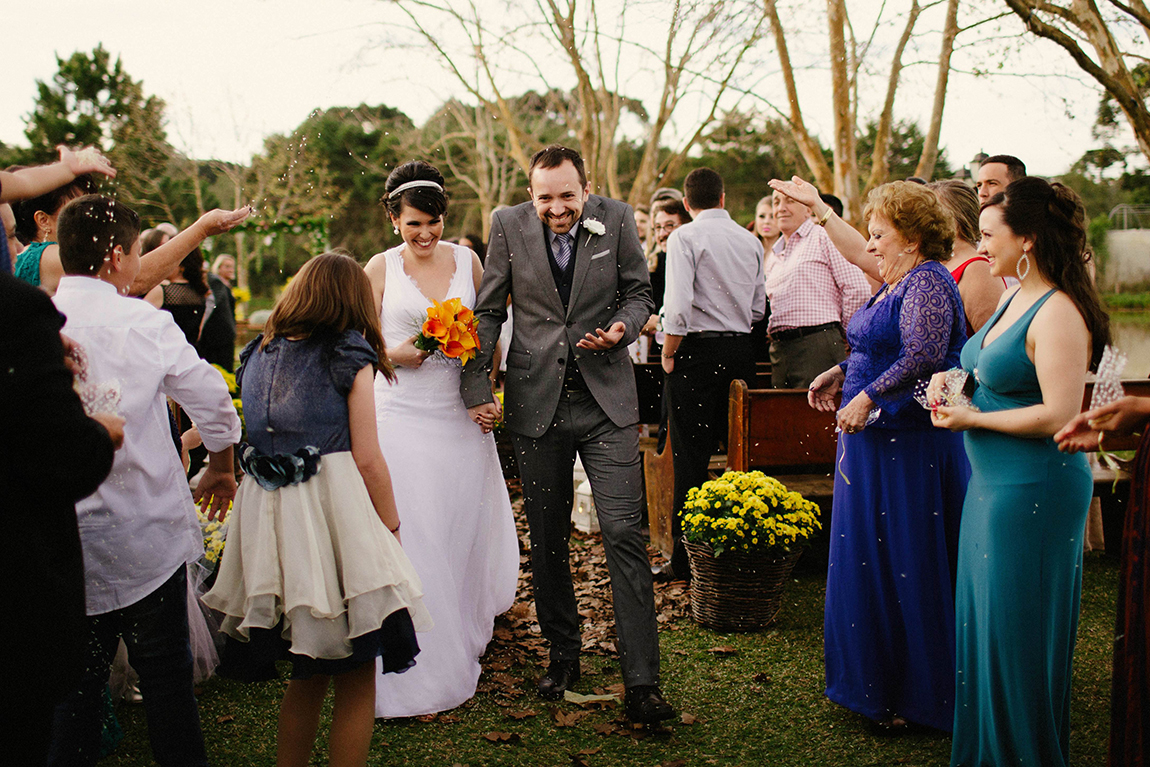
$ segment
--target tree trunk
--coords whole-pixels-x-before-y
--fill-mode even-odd
[[[862,196],[864,200],[872,189],[886,182],[889,177],[889,166],[888,157],[893,121],[893,109],[901,72],[903,55],[921,11],[918,0],[913,0],[906,24],[893,56],[885,100],[877,128],[875,142],[872,152],[871,172]],[[861,217],[854,222],[861,223]],[[950,0],[955,4],[957,0]]]
[[[790,126],[799,149],[812,175],[814,184],[822,190],[834,188],[834,175],[823,157],[821,148],[816,140],[811,136],[804,123],[798,97],[796,83],[783,28],[778,15],[777,0],[764,0],[764,9],[770,23],[775,39],[776,47],[784,80],[790,112]]]
[[[938,64],[938,71],[930,124],[924,140],[923,150],[916,168],[915,175],[928,181],[932,179],[938,156],[938,148],[944,107],[954,43],[959,31],[957,17],[959,0],[948,0],[947,12]]]
[[[834,122],[834,141],[832,146],[834,161],[834,193],[843,201],[845,219],[856,224],[861,221],[862,207],[860,201],[854,111],[852,107],[845,35],[846,15],[844,0],[827,0],[830,49],[830,66],[832,78],[832,98]]]

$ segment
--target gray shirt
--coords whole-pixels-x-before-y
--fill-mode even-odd
[[[692,222],[676,229],[668,238],[663,328],[666,333],[679,336],[705,331],[750,333],[751,324],[764,316],[766,301],[763,265],[763,248],[757,237],[733,221],[725,209],[715,208],[701,211]]]

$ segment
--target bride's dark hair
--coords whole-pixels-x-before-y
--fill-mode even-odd
[[[447,208],[447,199],[444,189],[444,177],[433,165],[417,160],[401,165],[394,169],[388,177],[382,202],[389,215],[393,218],[398,218],[404,205],[435,217],[443,216]],[[428,186],[418,186],[407,189],[393,197],[392,192],[401,186],[412,181],[427,181],[437,183],[439,188]]]
[[[1075,191],[1058,182],[1050,183],[1041,178],[1028,176],[1011,182],[1004,191],[995,195],[983,205],[983,209],[1000,205],[1004,222],[1015,235],[1034,237],[1033,264],[1046,281],[1069,296],[1084,319],[1092,340],[1091,370],[1095,369],[1110,338],[1108,315],[1102,307],[1097,288],[1086,266],[1088,259],[1084,205]]]

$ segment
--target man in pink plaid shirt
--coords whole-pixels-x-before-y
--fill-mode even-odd
[[[808,207],[775,190],[771,206],[782,235],[765,261],[766,291],[771,309],[768,331],[772,366],[772,384],[774,388],[806,388],[821,373],[846,358],[844,330],[855,312],[870,298],[871,290],[864,273],[845,259],[832,244],[820,221],[813,220]]]

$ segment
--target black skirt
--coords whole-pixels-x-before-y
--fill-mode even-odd
[[[406,609],[400,609],[387,617],[379,629],[351,639],[352,653],[347,657],[336,659],[315,658],[290,652],[290,643],[282,637],[283,619],[272,629],[255,628],[250,631],[250,639],[246,642],[227,635],[217,674],[226,678],[248,682],[258,682],[278,678],[275,662],[279,660],[291,661],[292,666],[291,679],[307,679],[317,675],[335,676],[352,670],[379,657],[383,663],[382,673],[401,673],[415,665],[415,656],[420,652],[412,620]]]

